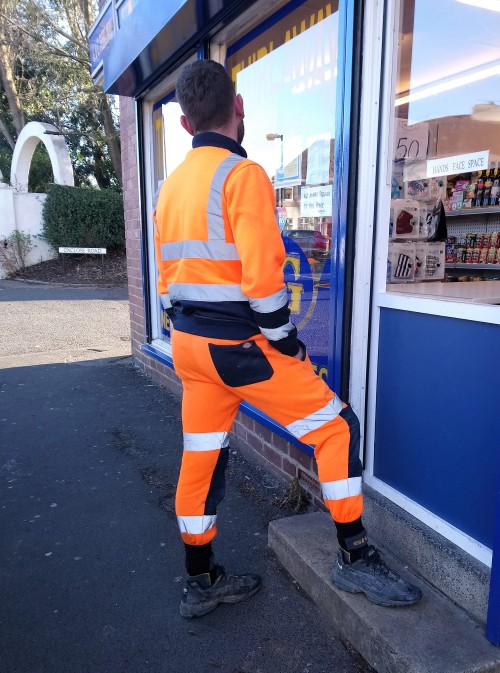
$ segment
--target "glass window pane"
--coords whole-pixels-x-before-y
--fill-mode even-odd
[[[181,110],[173,92],[154,105],[153,114],[153,152],[154,156],[153,185],[153,194],[157,194],[160,187],[165,178],[183,161],[187,153],[191,148],[192,137],[183,129],[180,123]],[[159,324],[156,331],[160,339],[170,343],[171,330],[169,318],[157,297],[158,305]]]
[[[307,2],[288,14],[279,13],[279,19],[268,19],[261,31],[257,26],[252,32],[253,39],[244,39],[229,47],[226,65],[245,104],[245,137],[243,144],[250,157],[264,167],[275,187],[278,220],[287,254],[284,270],[288,288],[293,321],[298,327],[318,374],[326,379],[329,318],[330,272],[330,253],[332,229],[332,196],[338,36],[338,3]]]
[[[387,279],[389,284],[399,284],[399,290],[422,292],[423,282],[427,292],[446,295],[451,293],[429,283],[500,279],[500,63],[500,0],[467,0],[403,0],[400,4],[400,26],[394,108],[393,165]],[[489,288],[477,286],[454,288],[456,296],[480,296]]]

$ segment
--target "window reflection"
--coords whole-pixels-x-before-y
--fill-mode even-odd
[[[333,168],[338,31],[337,3],[308,2],[250,42],[243,41],[228,49],[227,66],[245,103],[245,147],[249,156],[264,167],[275,187],[278,224],[282,232],[287,256],[284,268],[293,319],[299,328],[318,373],[326,379],[329,320],[330,254],[332,230]]]
[[[490,4],[498,10],[481,8],[475,0],[404,0],[401,5],[395,104],[391,218],[387,278],[389,283],[405,283],[483,280],[487,281],[500,279],[500,43],[500,2]],[[438,219],[436,209],[442,200],[447,227],[437,234]]]
[[[153,112],[153,152],[154,156],[152,193],[156,196],[165,178],[172,173],[175,169],[184,159],[187,153],[191,149],[192,138],[182,127],[179,120],[182,113],[180,106],[174,98],[174,91],[154,105]],[[166,312],[158,300],[158,309],[159,323],[157,330],[161,340],[169,342],[171,335],[171,328],[170,321]]]
[[[182,112],[180,106],[174,99],[162,106],[163,123],[165,131],[164,144],[165,142],[165,176],[170,175],[185,158],[186,154],[192,147],[192,138],[186,130],[180,125],[180,119]]]

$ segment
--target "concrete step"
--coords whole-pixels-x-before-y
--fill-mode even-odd
[[[391,555],[399,559],[407,559],[414,574],[422,578],[445,595],[454,603],[464,609],[466,613],[484,625],[486,622],[489,594],[490,569],[432,529],[371,488],[367,484],[363,484],[363,522],[373,543],[391,550]]]
[[[373,605],[361,594],[349,594],[335,588],[330,579],[331,568],[338,549],[334,526],[328,514],[315,512],[270,522],[269,528],[269,545],[281,563],[311,597],[337,631],[351,643],[378,673],[500,673],[500,648],[496,648],[485,638],[483,627],[469,617],[464,611],[423,581],[410,575],[407,569],[384,553],[384,560],[404,578],[421,587],[424,595],[417,605],[401,608],[386,608]]]

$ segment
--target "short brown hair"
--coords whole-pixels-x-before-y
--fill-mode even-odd
[[[176,84],[176,96],[183,113],[196,133],[222,127],[229,122],[231,117],[233,101],[235,93],[233,83],[229,75],[222,65],[212,60],[200,60],[186,66],[181,72]]]

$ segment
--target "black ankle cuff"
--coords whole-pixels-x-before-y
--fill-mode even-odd
[[[188,575],[193,576],[209,573],[214,566],[211,544],[210,542],[203,545],[191,545],[185,544],[185,565]]]
[[[362,548],[367,546],[368,542],[366,531],[364,529],[356,535],[349,537],[344,539],[345,546],[342,546],[344,550],[350,553],[356,552]]]
[[[343,549],[347,549],[346,544],[346,540],[357,537],[359,535],[365,533],[361,517],[353,522],[343,523],[335,522],[336,529],[337,533],[337,537],[339,544]]]
[[[354,562],[361,557],[361,550],[367,547],[368,541],[366,532],[362,524],[361,518],[353,522],[345,523],[336,523],[338,541],[343,553],[344,562]]]

